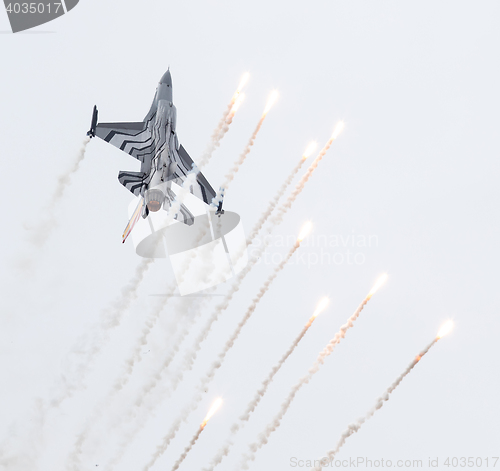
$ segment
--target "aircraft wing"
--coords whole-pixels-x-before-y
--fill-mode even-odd
[[[179,159],[176,159],[177,167],[174,177],[180,186],[185,179],[187,175],[191,170],[193,166],[193,161],[181,144],[177,152]],[[197,185],[193,188],[191,192],[207,204],[211,203],[216,194],[208,181],[200,171],[197,176]]]
[[[145,156],[151,156],[154,151],[154,141],[146,122],[129,122],[125,123],[100,123],[95,126],[95,135],[125,152],[142,162],[145,162]]]

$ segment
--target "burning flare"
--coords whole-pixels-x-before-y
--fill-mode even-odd
[[[236,93],[240,93],[241,91],[247,83],[249,79],[250,75],[249,72],[245,72],[241,79],[237,89]]]
[[[392,384],[377,400],[374,405],[365,416],[358,419],[354,422],[350,424],[341,436],[335,448],[327,452],[326,456],[319,460],[313,462],[320,463],[310,470],[312,471],[321,471],[325,467],[329,467],[337,454],[350,436],[359,431],[362,425],[374,416],[377,411],[383,407],[384,403],[390,399],[391,395],[403,380],[438,341],[441,338],[440,335],[444,335],[450,331],[453,325],[451,321],[447,321],[441,328],[437,337],[423,350],[419,353],[403,372],[396,379]]]
[[[453,321],[449,320],[443,324],[438,333],[436,338],[439,339],[440,339],[444,336],[450,333],[454,326]]]
[[[312,324],[316,318],[320,313],[324,311],[329,304],[330,300],[326,296],[319,301],[319,302],[313,314],[310,318],[306,324],[304,330],[305,328],[304,334]]]
[[[332,139],[337,139],[337,138],[343,130],[345,126],[343,121],[340,121],[335,127],[332,135]]]
[[[217,208],[223,200],[224,195],[239,169],[246,159],[252,148],[259,132],[266,118],[268,112],[274,103],[277,97],[277,92],[273,92],[270,97],[256,127],[243,151],[235,162],[233,166],[226,175],[224,183],[220,187],[211,203],[212,207]],[[191,181],[186,180],[183,185],[183,187],[189,188],[190,185],[194,184],[194,179]],[[229,115],[230,119],[232,116],[230,113]],[[171,208],[170,212],[172,212]]]
[[[218,398],[214,403],[207,414],[204,420],[200,426],[202,430],[206,425],[212,416],[215,414],[222,404],[222,399]]]
[[[319,302],[312,316],[313,319],[315,319],[319,314],[325,310],[328,305],[329,305],[330,301],[328,297],[323,297]]]
[[[228,353],[234,345],[244,327],[257,307],[262,298],[267,292],[275,279],[283,269],[300,246],[301,241],[297,240],[284,258],[274,269],[263,284],[247,309],[244,315],[219,354],[199,383],[194,396],[175,421],[157,449],[150,461],[143,470],[146,471],[150,469],[158,459],[167,449],[171,442],[175,437],[182,423],[187,420],[191,412],[195,411],[204,394],[207,390],[216,373],[223,363]],[[216,308],[215,316],[213,316],[208,327],[203,334],[203,341],[208,333],[209,328],[223,310],[227,308],[227,304],[234,293],[238,289],[242,279],[250,270],[252,266],[256,263],[256,258],[239,273],[237,282],[233,286],[233,290],[229,292],[230,297],[226,294],[226,300]],[[265,250],[266,244],[263,244],[264,249],[260,250]]]
[[[258,436],[256,442],[249,444],[249,451],[243,454],[239,469],[248,469],[249,462],[255,460],[256,453],[269,442],[269,437],[280,427],[283,418],[289,409],[298,392],[300,391],[302,387],[309,383],[322,366],[329,355],[331,355],[335,348],[341,341],[345,337],[348,330],[353,327],[355,322],[370,299],[370,295],[368,295],[349,318],[345,324],[341,326],[339,330],[320,353],[316,360],[305,375],[293,386],[278,412],[273,419]]]
[[[240,416],[238,421],[233,424],[230,429],[232,436],[236,435],[240,429],[244,427],[249,420],[251,415],[257,407],[267,391],[274,378],[286,361],[294,351],[309,329],[317,316],[321,312],[326,308],[329,303],[329,299],[325,297],[320,300],[313,315],[308,321],[299,334],[285,353],[275,365],[264,380],[261,386],[256,392],[250,403],[248,404],[244,413]],[[233,444],[233,440],[228,438],[213,458],[210,464],[203,468],[203,471],[213,471],[215,467],[221,463],[224,457],[228,455]]]
[[[278,93],[276,90],[272,92],[267,102],[266,106],[264,110],[263,115],[267,115],[267,114],[275,103],[278,97]]]
[[[233,105],[232,106],[229,114],[231,118],[234,117],[235,114],[241,105],[245,98],[245,94],[243,93],[239,94],[235,100]]]
[[[302,157],[305,160],[311,156],[312,154],[316,149],[318,145],[317,142],[313,141],[310,143],[309,143]]]
[[[246,82],[245,75],[237,89],[212,135],[211,141],[198,161],[198,165],[193,163],[193,167],[188,173],[185,180],[182,185],[181,189],[177,194],[167,214],[167,225],[172,223],[179,213],[183,202],[186,196],[190,192],[190,188],[195,184],[197,177],[203,167],[207,165],[216,149],[220,146],[221,141],[228,131],[237,110],[241,104],[242,98],[240,100],[240,89]],[[217,198],[222,201],[222,196],[218,193]],[[242,158],[242,162],[245,159],[246,155]],[[234,174],[231,179],[234,178]]]
[[[388,277],[389,276],[385,273],[379,277],[374,285],[370,291],[367,297],[369,299],[375,294],[386,281]]]
[[[171,471],[176,471],[192,449],[195,444],[203,431],[208,421],[218,409],[222,403],[222,399],[218,398],[212,406],[197,432],[193,437],[190,442],[174,465]],[[154,460],[147,465],[146,469],[148,469],[154,464]]]
[[[310,232],[312,228],[312,223],[309,221],[303,226],[298,236],[297,240],[298,242],[302,242],[307,236]]]
[[[337,132],[338,124],[336,130],[311,164],[285,202],[277,209],[276,214],[272,217],[268,231],[271,232],[275,225],[280,224],[285,214],[291,207],[294,202],[305,186],[312,174],[319,164],[330,148],[341,129],[341,127]]]
[[[199,429],[193,437],[190,442],[174,465],[171,471],[176,471],[184,460],[195,444],[200,436],[205,427],[207,423],[219,408],[222,402],[222,398],[218,398],[213,404],[204,420],[201,424]]]

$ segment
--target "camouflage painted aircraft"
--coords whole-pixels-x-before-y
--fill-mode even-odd
[[[171,75],[169,69],[160,80],[151,108],[142,122],[111,123],[98,123],[98,107],[94,107],[91,128],[87,134],[91,138],[96,136],[126,152],[141,162],[141,172],[119,171],[118,179],[129,191],[140,198],[138,205],[122,237],[124,243],[140,216],[147,218],[150,212],[156,212],[162,208],[168,211],[176,196],[172,189],[172,181],[181,186],[187,175],[193,168],[193,161],[183,146],[179,144],[176,132],[176,108],[173,104]],[[197,174],[196,183],[190,187],[190,192],[209,205],[216,193],[201,172]],[[176,217],[177,220],[189,225],[193,224],[193,216],[185,205],[181,205],[181,209]],[[220,204],[218,213],[223,210]]]

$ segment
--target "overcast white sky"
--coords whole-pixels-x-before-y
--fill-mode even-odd
[[[131,195],[117,182],[117,171],[138,169],[133,158],[95,139],[56,212],[58,226],[42,251],[28,242],[24,224],[40,221],[60,175],[73,160],[89,127],[93,104],[98,104],[102,121],[140,121],[149,109],[158,79],[171,66],[180,141],[195,160],[201,155],[243,72],[251,72],[245,101],[221,147],[204,173],[216,188],[252,133],[271,89],[281,93],[251,153],[227,195],[225,207],[240,214],[247,232],[310,141],[326,142],[337,120],[344,119],[346,127],[275,234],[279,236],[295,235],[305,220],[314,222],[314,236],[371,238],[371,247],[303,246],[298,254],[306,254],[285,268],[260,304],[199,406],[154,469],[169,469],[177,459],[218,395],[225,401],[180,469],[201,469],[225,439],[231,422],[240,414],[262,380],[308,319],[320,297],[330,295],[331,307],[321,315],[282,370],[220,469],[233,470],[252,440],[273,417],[286,394],[367,293],[378,275],[386,270],[390,278],[313,380],[299,392],[282,424],[252,465],[254,470],[290,470],[290,458],[317,459],[334,446],[348,424],[365,413],[449,317],[456,322],[455,332],[438,343],[400,386],[386,405],[344,446],[338,458],[417,459],[500,456],[498,267],[499,263],[499,85],[500,6],[499,2],[299,1],[263,1],[103,2],[83,0],[71,13],[25,34],[9,34],[7,14],[0,13],[2,76],[0,116],[3,193],[1,261],[0,394],[0,433],[4,453],[23,453],[37,458],[31,469],[48,470],[64,469],[76,436],[123,367],[150,310],[173,277],[168,261],[155,263],[140,288],[139,296],[94,364],[86,389],[47,415],[42,436],[33,417],[37,397],[48,401],[78,337],[89,331],[131,277],[140,260],[130,243],[120,244]],[[198,362],[173,397],[163,403],[135,440],[117,469],[124,471],[142,469],[273,266],[262,262],[250,275],[204,345]],[[177,298],[166,306],[136,375],[104,420],[99,422],[85,451],[82,469],[105,469],[122,435],[110,429],[114,417],[129,409],[129,400],[152,372],[151,365],[173,344],[172,321],[187,322],[189,300]],[[183,347],[190,345],[220,296],[205,306]],[[306,265],[326,251],[340,263]],[[285,253],[287,247],[271,246],[269,253]],[[362,263],[347,263],[350,250]],[[29,269],[18,267],[26,259],[31,261]]]

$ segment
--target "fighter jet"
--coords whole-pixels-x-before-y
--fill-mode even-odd
[[[140,197],[138,205],[122,236],[124,243],[140,216],[147,218],[150,212],[156,212],[162,208],[168,211],[176,196],[172,189],[172,182],[182,185],[187,175],[194,167],[193,161],[183,146],[179,144],[176,132],[177,112],[173,102],[171,71],[169,69],[161,79],[157,88],[151,108],[142,122],[98,123],[98,112],[95,106],[92,118],[91,127],[87,134],[91,138],[96,136],[126,152],[141,162],[140,172],[120,171],[118,175],[119,182],[135,195]],[[197,174],[196,183],[190,187],[190,192],[209,205],[216,193],[201,172]],[[184,204],[175,219],[192,226],[194,217]],[[222,214],[222,205],[219,205],[218,212]]]

